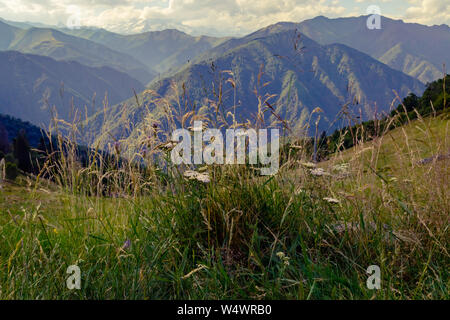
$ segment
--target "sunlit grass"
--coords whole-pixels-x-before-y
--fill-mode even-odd
[[[426,165],[416,164],[421,158],[445,153],[449,149],[448,118],[442,116],[414,122],[390,132],[381,138],[338,154],[320,165],[328,175],[316,176],[297,159],[291,159],[294,164],[282,168],[276,177],[255,178],[251,170],[244,167],[207,167],[211,180],[209,184],[185,180],[174,171],[152,174],[152,184],[141,193],[127,187],[121,194],[104,196],[80,192],[49,182],[22,178],[16,183],[5,183],[0,191],[0,299],[324,299],[449,299],[449,283],[448,271],[449,181],[449,159],[434,161]],[[382,274],[381,290],[373,291],[366,288],[366,268],[371,265],[380,265]],[[77,264],[82,270],[82,289],[72,291],[66,288],[67,266]],[[136,184],[147,180],[143,177],[130,177]],[[334,165],[348,163],[339,169]],[[335,203],[324,198],[336,199]]]

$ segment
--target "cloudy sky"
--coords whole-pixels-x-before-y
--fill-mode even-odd
[[[91,26],[101,27],[115,32],[128,33],[175,28],[193,34],[224,35],[242,35],[279,21],[292,21],[297,22],[320,15],[331,17],[364,15],[369,5],[376,5],[381,9],[381,13],[386,16],[429,25],[438,24],[450,24],[450,0],[0,0],[0,17],[9,20],[37,22],[56,25],[55,24]]]

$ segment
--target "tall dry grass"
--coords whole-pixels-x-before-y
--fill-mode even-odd
[[[136,104],[144,111],[143,122],[131,123],[124,114],[122,126],[133,135],[129,138],[111,136],[106,105],[100,142],[80,150],[85,131],[78,117],[71,123],[55,119],[49,129],[49,146],[39,176],[21,189],[12,186],[0,195],[5,203],[21,192],[21,202],[2,207],[0,257],[0,297],[4,299],[78,298],[83,299],[237,299],[449,299],[448,240],[449,212],[448,159],[432,157],[449,151],[448,114],[417,120],[393,130],[380,132],[370,141],[357,141],[351,150],[338,150],[328,161],[313,163],[306,132],[315,126],[312,116],[303,136],[290,136],[288,126],[277,116],[268,100],[269,93],[259,93],[258,118],[238,123],[234,106],[221,111],[220,96],[200,112],[183,100],[183,89],[174,86],[170,99],[155,96],[144,106],[136,95]],[[281,169],[274,177],[260,177],[253,166],[173,166],[170,162],[168,143],[172,129],[192,126],[195,120],[203,120],[210,128],[262,128],[270,115],[273,121],[268,126],[281,125],[284,129]],[[65,287],[66,267],[74,263],[82,269],[82,290],[70,291]],[[371,265],[379,265],[382,273],[381,290],[371,290],[366,287],[366,268]],[[208,183],[185,178],[183,174],[187,169],[199,171],[210,178]],[[157,119],[153,113],[155,104],[163,115]],[[418,160],[432,156],[431,163],[420,164]],[[231,72],[224,82],[233,85]]]

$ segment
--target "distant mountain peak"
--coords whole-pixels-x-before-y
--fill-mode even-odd
[[[139,81],[146,83],[152,79],[156,75],[142,63],[131,56],[90,40],[81,38],[56,29],[48,28],[31,27],[13,32],[8,41],[4,40],[4,36],[0,37],[0,49],[7,50],[15,50],[25,53],[49,56],[58,60],[73,60],[88,66],[99,67],[104,66],[108,66],[122,72],[126,72]],[[0,34],[6,33],[8,29],[0,27]]]
[[[145,88],[139,82],[126,74],[109,67],[101,67],[97,68],[85,66],[75,61],[58,61],[49,57],[30,54],[24,54],[17,51],[0,51],[0,70],[5,73],[0,78],[0,113],[7,114],[27,120],[37,125],[48,124],[51,118],[51,108],[55,107],[60,118],[71,121],[74,115],[71,111],[72,99],[75,107],[82,112],[87,110],[90,115],[93,111],[93,100],[95,96],[99,108],[107,92],[108,101],[113,104],[117,103],[133,95],[133,89],[140,91]]]
[[[304,21],[298,24],[298,31],[322,44],[341,43],[370,55],[393,68],[420,79],[424,83],[430,82],[441,77],[443,63],[450,65],[450,28],[446,26],[428,26],[415,23],[410,23],[382,16],[381,21],[381,30],[369,30],[366,26],[366,19],[371,15],[364,15],[357,17],[323,19],[318,17]]]

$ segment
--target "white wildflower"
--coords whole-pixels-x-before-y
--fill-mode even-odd
[[[279,259],[282,260],[282,261],[285,266],[289,266],[290,264],[289,259],[290,261],[290,257],[286,256],[285,253],[281,252],[279,252],[276,254]]]
[[[333,166],[333,171],[334,171],[342,173],[347,173],[349,168],[349,164],[347,163],[344,163],[340,164]]]
[[[306,168],[311,169],[316,168],[316,164],[311,162],[302,162],[301,165]]]
[[[190,170],[188,170],[184,172],[184,177],[190,179],[195,179],[195,178],[198,174],[197,172]]]
[[[210,178],[208,174],[206,173],[200,173],[195,171],[189,170],[185,172],[184,173],[184,177],[190,180],[196,180],[198,181],[206,184],[210,182]]]
[[[325,197],[325,198],[322,199],[328,202],[329,203],[334,204],[338,204],[341,202],[337,199],[329,197]]]
[[[310,174],[316,176],[327,176],[331,175],[322,168],[315,168],[317,169],[312,169],[310,170]]]
[[[279,252],[276,254],[278,258],[283,259],[285,256],[284,252]]]
[[[204,174],[198,174],[196,178],[199,181],[206,184],[210,182],[210,178],[208,174],[206,173],[202,173]]]

